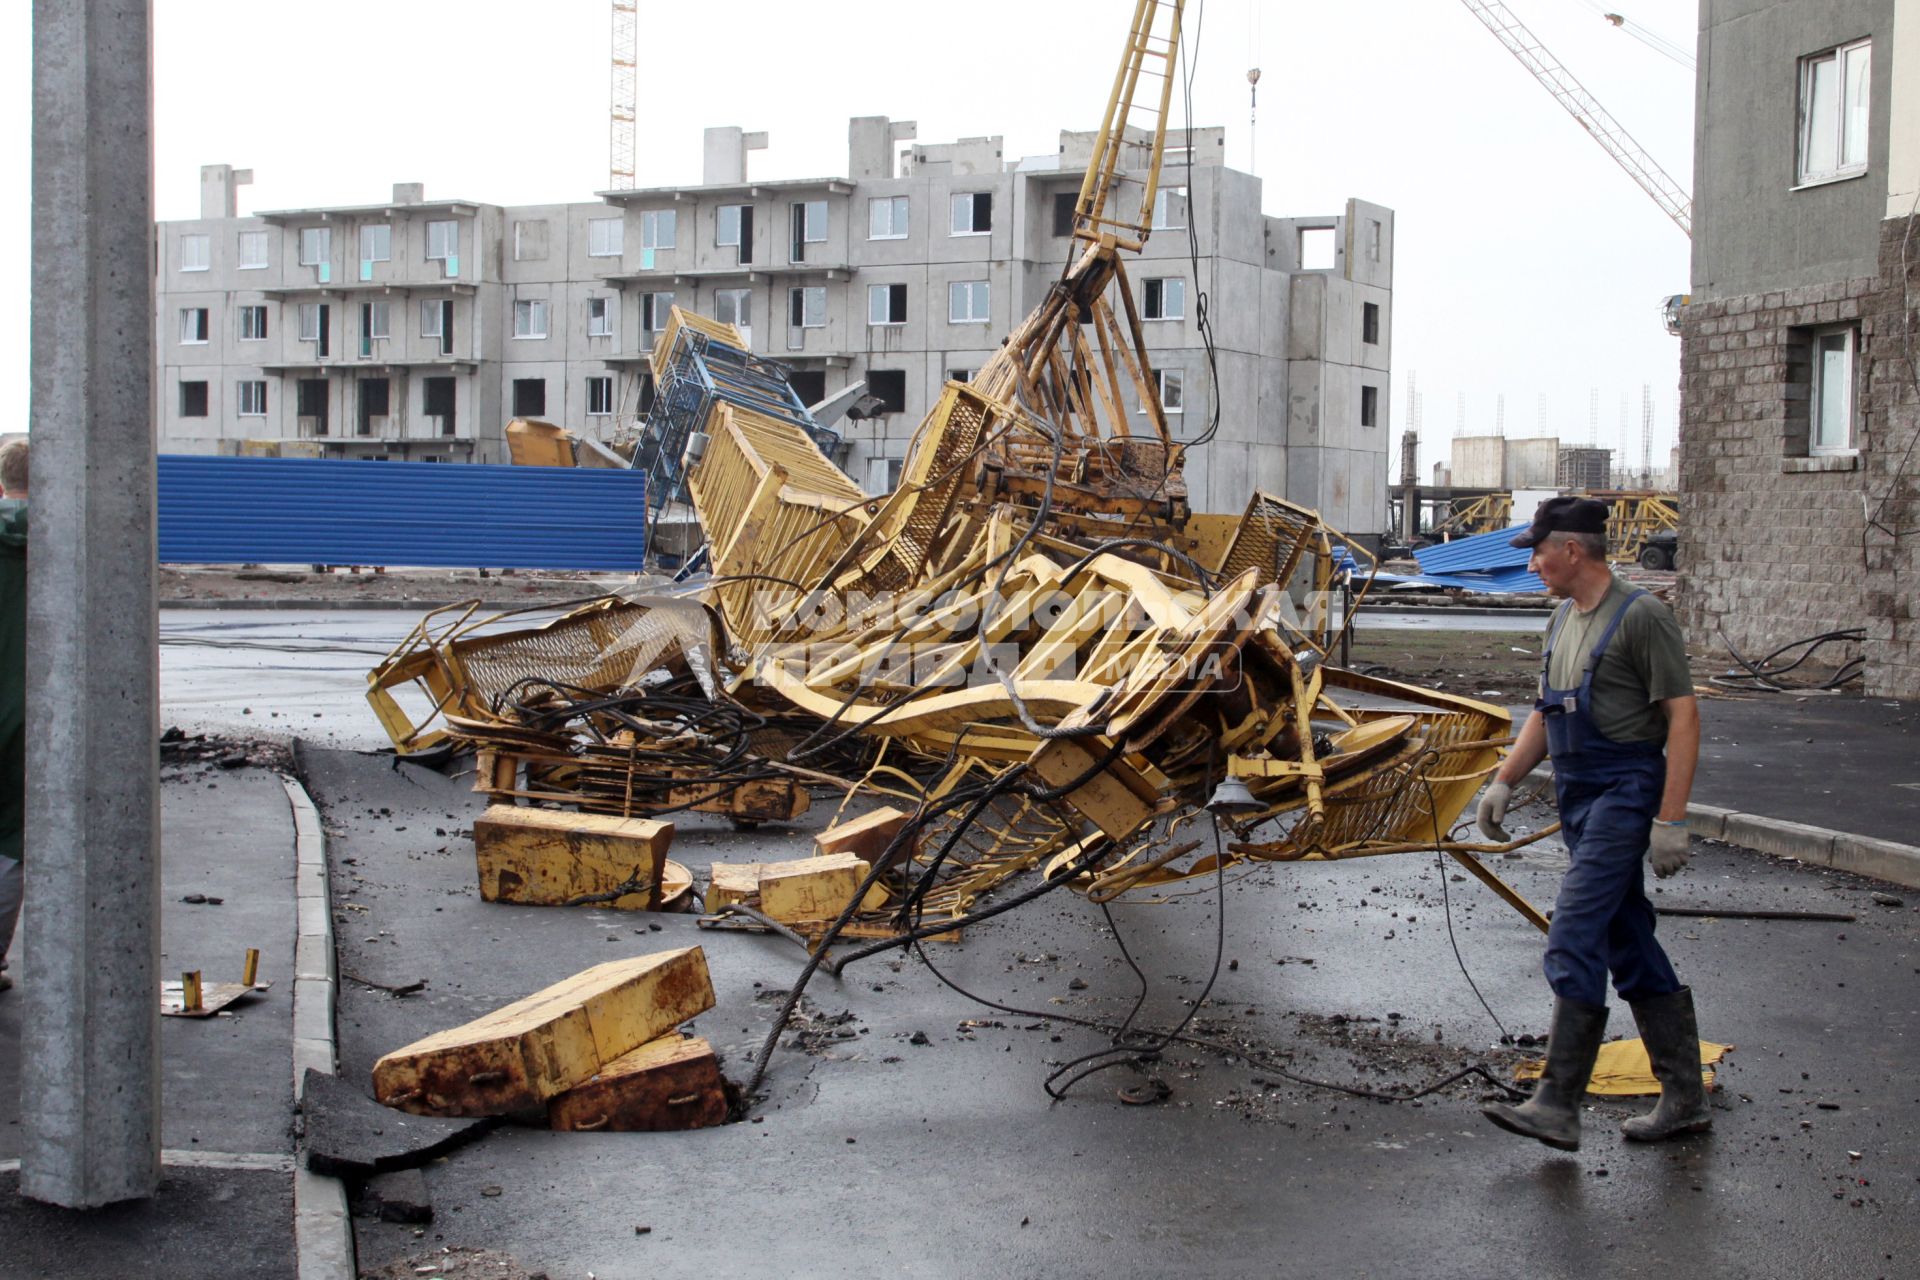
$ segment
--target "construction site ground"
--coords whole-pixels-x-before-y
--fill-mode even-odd
[[[166,605],[279,608],[300,602],[335,607],[420,607],[478,598],[498,608],[568,601],[600,594],[632,580],[629,576],[557,571],[497,571],[433,569],[376,569],[347,566],[319,569],[296,566],[164,566],[160,567],[156,595]]]
[[[1848,912],[1853,922],[1675,917],[1662,923],[1682,973],[1700,992],[1704,1036],[1733,1045],[1711,1137],[1651,1150],[1623,1146],[1612,1124],[1637,1104],[1594,1103],[1586,1150],[1567,1158],[1494,1131],[1476,1113],[1491,1089],[1477,1081],[1411,1105],[1360,1101],[1288,1080],[1280,1072],[1388,1090],[1417,1087],[1476,1061],[1509,1071],[1515,1056],[1456,964],[1451,943],[1506,1030],[1517,1037],[1543,1031],[1548,994],[1539,975],[1540,936],[1458,871],[1425,856],[1264,867],[1229,878],[1223,928],[1213,885],[1201,880],[1166,905],[1116,905],[1115,921],[1149,985],[1139,1025],[1164,1027],[1189,1012],[1224,938],[1217,983],[1189,1030],[1239,1054],[1175,1047],[1158,1064],[1110,1070],[1053,1104],[1041,1089],[1053,1067],[1108,1043],[1064,1017],[1123,1018],[1140,988],[1097,907],[1061,893],[929,948],[940,971],[981,996],[1028,1012],[983,1008],[944,985],[917,959],[864,961],[841,982],[821,977],[769,1077],[769,1097],[753,1122],[679,1135],[565,1135],[507,1126],[426,1168],[435,1221],[420,1228],[360,1218],[352,1225],[366,1274],[553,1276],[954,1273],[957,1257],[1005,1274],[1584,1274],[1604,1256],[1621,1275],[1911,1275],[1920,1241],[1919,1096],[1904,1081],[1919,1027],[1920,892],[1696,839],[1694,864],[1657,902],[1724,909]],[[376,1055],[518,997],[599,960],[701,941],[707,948],[720,1005],[696,1021],[740,1079],[798,968],[798,949],[776,938],[699,932],[692,917],[486,905],[478,899],[468,831],[481,806],[468,776],[443,776],[373,749],[382,740],[361,696],[367,665],[418,615],[302,608],[163,612],[164,723],[230,736],[174,745],[164,779],[164,969],[197,965],[219,978],[244,944],[264,950],[275,990],[231,1018],[163,1024],[167,1151],[161,1198],[81,1241],[71,1216],[0,1196],[15,1207],[0,1227],[19,1275],[119,1275],[151,1263],[170,1276],[238,1275],[264,1258],[280,1273],[294,1124],[284,997],[292,949],[291,827],[269,740],[301,735],[303,775],[326,817],[333,918],[343,975],[338,1034],[343,1078],[364,1089]],[[1712,696],[1696,800],[1811,826],[1909,843],[1920,824],[1914,706],[1855,695]],[[1449,629],[1361,628],[1355,659],[1453,677],[1459,689],[1522,689],[1538,637],[1452,610]],[[683,815],[672,856],[700,873],[711,862],[803,856],[831,811],[829,796],[792,827],[734,832],[723,820]],[[20,1002],[0,995],[0,1188],[12,1185]],[[1552,839],[1496,866],[1536,902],[1548,904],[1564,857]],[[1124,1104],[1118,1092],[1157,1078],[1164,1101]],[[1702,653],[1702,685],[1727,661]]]
[[[864,960],[837,982],[822,973],[774,1057],[765,1099],[749,1122],[685,1134],[565,1134],[507,1126],[429,1166],[430,1225],[355,1222],[361,1268],[390,1276],[473,1257],[551,1276],[872,1275],[1383,1275],[1591,1274],[1732,1276],[1911,1275],[1920,1245],[1920,1102],[1904,1069],[1919,1028],[1920,912],[1885,885],[1698,840],[1691,869],[1654,890],[1659,905],[1852,913],[1852,922],[1668,918],[1661,931],[1700,998],[1703,1036],[1737,1046],[1723,1069],[1711,1137],[1655,1148],[1626,1146],[1614,1125],[1645,1102],[1592,1102],[1583,1152],[1564,1156],[1494,1130],[1476,1111],[1493,1090],[1472,1078],[1412,1104],[1368,1102],[1287,1079],[1284,1072],[1375,1090],[1410,1090],[1477,1062],[1504,1076],[1524,1052],[1499,1039],[1543,1034],[1548,1012],[1538,934],[1461,872],[1428,855],[1260,868],[1190,885],[1172,902],[1115,904],[1111,914],[1062,892],[925,951],[942,975],[1002,1009],[961,996],[917,958]],[[473,884],[470,780],[358,752],[310,750],[302,765],[328,829],[342,985],[341,1073],[364,1082],[374,1058],[430,1030],[459,1023],[596,961],[698,942],[706,947],[719,1004],[695,1023],[742,1079],[804,957],[778,937],[699,931],[694,916],[486,905]],[[1230,1051],[1175,1044],[1156,1061],[1091,1074],[1056,1103],[1041,1088],[1053,1069],[1109,1042],[1066,1018],[1124,1019],[1145,982],[1138,1027],[1169,1027],[1207,996],[1187,1030]],[[788,828],[736,833],[723,820],[683,815],[671,855],[690,866],[803,855],[832,810],[824,804]],[[1565,857],[1551,839],[1496,865],[1529,897],[1549,904]],[[1120,1093],[1158,1080],[1165,1100],[1129,1106]],[[376,989],[425,982],[400,999]]]

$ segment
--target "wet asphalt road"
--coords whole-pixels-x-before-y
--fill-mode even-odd
[[[379,748],[389,741],[366,705],[366,675],[423,617],[420,609],[169,609],[161,612],[161,677],[163,709],[168,722],[195,731],[297,735],[317,744],[350,748]],[[1540,631],[1544,619],[1540,614],[1433,610],[1422,614],[1362,613],[1358,625],[1365,629]],[[541,622],[551,613],[529,613],[517,625]]]
[[[1537,971],[1541,937],[1481,888],[1421,856],[1231,872],[1220,904],[1212,881],[1167,904],[1115,906],[1112,919],[1147,981],[1141,1025],[1168,1026],[1203,992],[1223,936],[1217,981],[1192,1030],[1269,1054],[1268,1065],[1180,1045],[1150,1067],[1103,1071],[1052,1103],[1041,1087],[1052,1066],[1104,1046],[1104,1036],[1059,1019],[1120,1017],[1141,989],[1098,908],[1061,892],[927,950],[957,984],[1028,1013],[984,1009],[942,984],[921,961],[874,959],[810,988],[816,1038],[776,1052],[759,1121],[680,1135],[570,1135],[506,1128],[428,1168],[437,1219],[425,1229],[358,1221],[362,1268],[427,1257],[447,1245],[494,1248],[549,1276],[891,1275],[1158,1276],[1165,1274],[1347,1276],[1912,1276],[1920,1272],[1920,1086],[1911,1070],[1920,1023],[1920,914],[1871,902],[1869,882],[1696,841],[1695,865],[1655,899],[1677,905],[1855,911],[1854,924],[1668,918],[1661,933],[1700,1000],[1703,1036],[1737,1045],[1722,1073],[1713,1134],[1681,1144],[1628,1149],[1613,1126],[1644,1103],[1593,1105],[1583,1152],[1567,1157],[1492,1129],[1476,1113],[1488,1087],[1462,1083],[1414,1105],[1367,1102],[1282,1080],[1277,1069],[1370,1088],[1412,1088],[1473,1062],[1508,1071],[1514,1058],[1456,962],[1447,929],[1491,1010],[1513,1034],[1543,1032],[1549,997]],[[801,957],[779,939],[698,932],[692,917],[481,904],[464,829],[480,808],[469,782],[345,750],[306,754],[306,780],[328,822],[341,969],[387,985],[427,978],[426,993],[400,1001],[347,981],[339,1021],[344,1075],[364,1082],[374,1057],[608,958],[698,942],[705,946],[720,1004],[696,1022],[743,1078]],[[819,805],[786,835],[683,816],[671,856],[699,871],[710,861],[802,855],[831,810]],[[1538,903],[1549,901],[1563,856],[1549,841],[1497,867]],[[1116,1093],[1152,1075],[1171,1089],[1161,1105],[1125,1106]],[[1611,1030],[1633,1034],[1624,1008]]]

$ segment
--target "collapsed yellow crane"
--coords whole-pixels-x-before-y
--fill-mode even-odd
[[[1167,427],[1124,262],[1150,235],[1180,41],[1181,0],[1139,0],[1076,209],[1074,251],[1058,279],[972,382],[949,382],[912,440],[898,488],[884,497],[863,493],[796,423],[717,397],[690,439],[688,489],[707,541],[712,575],[650,598],[607,596],[544,626],[504,630],[465,613],[430,615],[370,677],[370,699],[403,753],[446,741],[482,752],[478,789],[501,801],[560,803],[630,817],[699,806],[752,822],[799,812],[809,786],[841,791],[841,806],[893,801],[909,811],[844,912],[804,929],[825,945],[852,926],[899,943],[966,924],[983,896],[1029,868],[1097,900],[1172,884],[1246,859],[1300,861],[1443,849],[1544,929],[1544,918],[1474,858],[1495,847],[1454,841],[1452,829],[1512,730],[1505,708],[1339,669],[1328,661],[1335,626],[1325,603],[1337,574],[1367,572],[1372,559],[1309,511],[1262,493],[1239,516],[1190,513],[1181,469],[1186,446]],[[742,345],[735,329],[675,308],[651,358],[661,381],[712,344]],[[423,694],[429,713],[409,714],[396,694]],[[1150,432],[1130,429],[1131,404],[1145,409]],[[1303,617],[1292,597],[1318,590]]]

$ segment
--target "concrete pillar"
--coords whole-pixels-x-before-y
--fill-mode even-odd
[[[748,153],[754,150],[765,150],[768,145],[768,134],[764,132],[747,133],[736,127],[708,127],[703,134],[703,185],[723,185],[744,183],[747,179]]]
[[[34,7],[31,441],[33,466],[28,614],[26,864],[21,1073],[22,1193],[68,1207],[91,1207],[154,1194],[159,1175],[157,677],[155,592],[150,0],[36,0]]]
[[[1403,434],[1400,480],[1402,494],[1400,535],[1403,542],[1410,543],[1419,531],[1420,501],[1418,460],[1418,437],[1416,432],[1409,430]]]
[[[237,216],[237,190],[239,186],[251,184],[253,180],[252,170],[237,170],[228,164],[201,166],[200,218],[205,219],[232,218]]]

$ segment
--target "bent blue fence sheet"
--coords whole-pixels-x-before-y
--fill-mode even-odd
[[[252,563],[635,571],[643,566],[646,540],[646,477],[641,471],[487,465],[163,455],[158,459],[158,544],[162,563]]]
[[[1520,526],[1463,538],[1418,549],[1413,553],[1424,574],[1445,574],[1526,567],[1530,558],[1530,549],[1510,547],[1509,542]]]
[[[1528,569],[1508,569],[1451,574],[1432,574],[1404,575],[1382,572],[1375,577],[1376,585],[1384,588],[1407,587],[1434,587],[1465,590],[1491,594],[1514,594],[1537,593],[1545,590],[1543,581]]]

